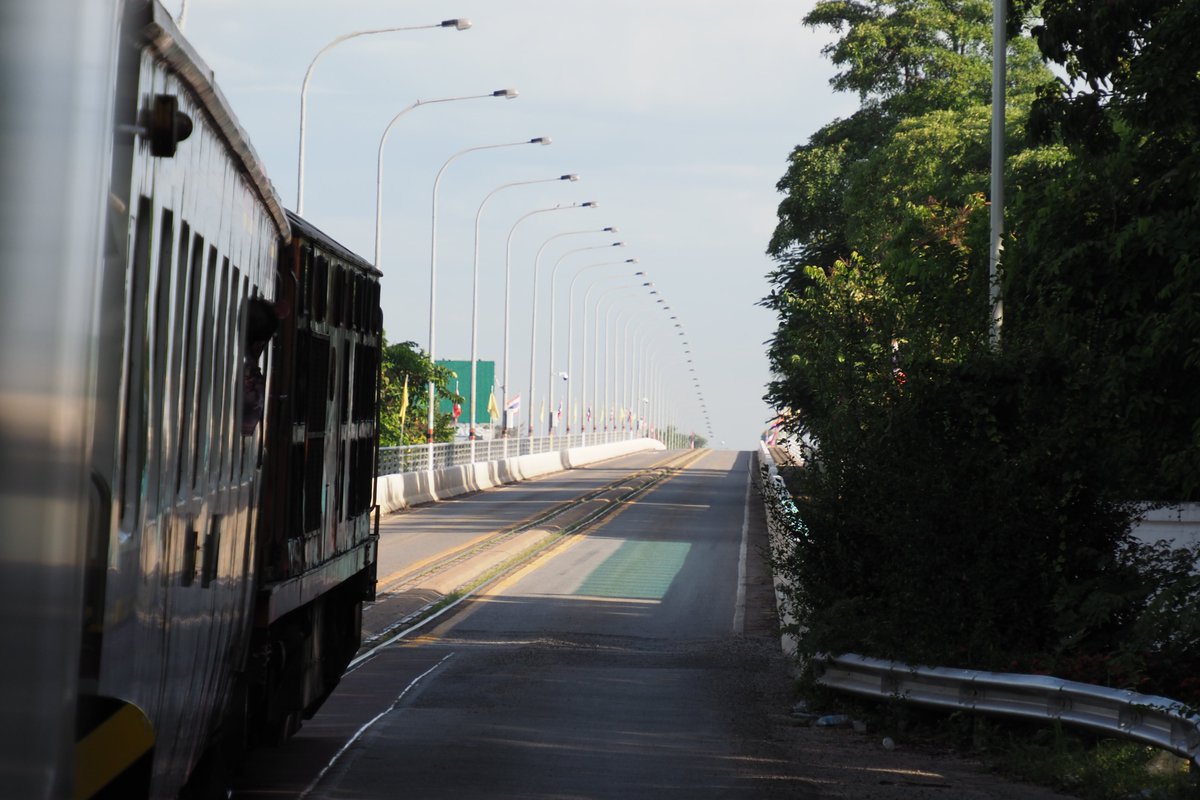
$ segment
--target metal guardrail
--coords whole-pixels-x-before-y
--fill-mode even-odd
[[[1200,717],[1187,713],[1182,703],[1166,698],[1043,676],[934,667],[919,667],[852,654],[825,656],[815,659],[819,683],[838,690],[878,699],[898,699],[928,706],[1070,724],[1160,747],[1200,764]]]
[[[466,464],[485,462],[527,455],[566,450],[586,446],[611,443],[641,437],[642,433],[627,429],[607,432],[538,437],[512,437],[436,443],[431,447],[427,444],[379,448],[377,476],[442,469]]]
[[[901,700],[927,706],[1078,725],[1102,733],[1160,747],[1200,765],[1200,716],[1173,699],[1043,676],[938,667],[923,667],[851,654],[817,656],[813,661],[819,684],[841,691],[881,700]],[[799,522],[796,509],[766,447],[760,445],[761,482],[773,551],[788,546],[800,532],[791,526]]]

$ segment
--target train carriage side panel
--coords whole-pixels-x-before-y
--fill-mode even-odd
[[[90,620],[96,633],[85,641],[85,675],[98,694],[130,701],[145,711],[157,732],[152,797],[174,797],[220,729],[248,644],[262,425],[242,435],[246,374],[259,360],[246,346],[251,307],[274,299],[279,248],[289,235],[286,219],[261,166],[202,61],[192,52],[161,5],[133,2],[126,24],[126,68],[132,87],[118,97],[111,220],[117,253],[102,278],[97,413],[93,453],[95,471],[112,491],[111,511],[99,549],[104,577],[88,590],[99,617]]]
[[[282,257],[280,294],[291,313],[274,342],[272,411],[268,431],[270,458],[266,469],[260,531],[260,571],[263,577],[257,601],[254,663],[260,667],[255,715],[262,722],[261,738],[278,740],[297,730],[300,720],[311,715],[330,692],[361,641],[361,600],[373,596],[377,539],[371,527],[379,353],[382,339],[377,270],[298,216],[288,213],[294,238]]]

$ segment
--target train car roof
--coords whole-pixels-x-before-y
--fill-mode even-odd
[[[281,201],[267,175],[264,166],[233,113],[230,104],[217,87],[214,74],[179,30],[169,12],[156,0],[149,2],[149,20],[140,32],[148,45],[158,54],[192,91],[241,166],[243,172],[266,207],[279,232],[280,237],[286,241],[289,236],[289,227]]]
[[[291,226],[293,236],[303,238],[311,241],[322,249],[349,263],[358,270],[369,273],[377,278],[382,276],[381,272],[370,263],[326,234],[311,223],[290,210],[286,210],[286,217]]]

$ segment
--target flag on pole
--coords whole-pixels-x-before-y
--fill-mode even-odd
[[[401,437],[403,437],[403,432],[405,425],[407,410],[409,402],[409,389],[408,387],[409,377],[406,373],[403,385],[401,399],[400,423]]]
[[[461,406],[458,402],[454,402],[452,406],[452,416],[456,423],[459,418],[461,414]]]
[[[519,394],[509,400],[505,408],[506,412],[513,414],[517,413],[519,411],[521,404],[521,398]]]
[[[495,401],[495,397],[493,393],[489,393],[489,396],[487,410],[490,420],[495,420],[493,419],[500,414]]]

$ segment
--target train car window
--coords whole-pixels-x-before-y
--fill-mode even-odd
[[[192,486],[197,493],[204,493],[210,455],[212,420],[212,391],[214,354],[213,350],[215,290],[218,255],[216,248],[210,245],[205,267],[204,292],[201,302],[200,313],[201,326],[198,332],[200,348],[197,366],[197,416],[193,431]]]
[[[203,557],[201,569],[201,588],[208,588],[216,576],[219,556],[221,523],[222,515],[214,514],[210,517],[208,529],[206,533],[203,548]]]
[[[364,422],[373,420],[374,399],[378,352],[376,347],[360,343],[355,345],[355,373],[354,420]]]
[[[148,331],[149,279],[151,256],[152,205],[150,198],[140,197],[135,224],[132,272],[130,278],[126,376],[122,455],[123,474],[121,528],[130,532],[138,526],[140,509],[144,488],[147,442],[147,382],[149,336]]]
[[[191,233],[189,223],[181,220],[178,245],[176,254],[175,299],[171,340],[170,390],[171,396],[164,424],[164,434],[169,428],[170,468],[164,465],[163,472],[168,475],[168,468],[174,475],[174,492],[179,492],[179,453],[182,448],[181,437],[182,423],[182,375],[185,332],[185,322],[187,314],[188,256]]]
[[[248,302],[246,312],[246,349],[238,377],[241,384],[242,408],[241,432],[243,436],[252,435],[265,414],[266,391],[265,373],[260,364],[263,354],[268,351],[268,345],[275,333],[278,323],[274,307],[264,299],[255,297]]]
[[[323,433],[326,429],[326,417],[329,394],[330,358],[330,344],[328,338],[313,336],[309,342],[308,374],[307,429],[309,433]]]
[[[331,265],[330,300],[327,318],[331,325],[342,326],[342,316],[343,277],[344,273],[340,266],[335,263]]]
[[[305,443],[301,442],[292,446],[290,460],[290,476],[287,488],[287,498],[294,499],[298,494],[303,498],[303,488],[305,484]],[[286,523],[285,536],[289,539],[299,539],[303,536],[305,519],[303,509],[304,505],[303,500],[299,503],[293,502],[286,502],[288,518]]]
[[[182,374],[183,386],[181,424],[179,439],[176,490],[177,494],[183,494],[185,486],[190,489],[191,482],[186,468],[191,462],[189,455],[193,443],[192,427],[197,424],[195,419],[196,401],[196,378],[197,322],[201,297],[203,256],[205,245],[204,238],[197,234],[193,237],[187,294],[187,314],[184,330]]]
[[[163,208],[160,220],[160,234],[158,238],[159,257],[155,278],[154,334],[152,343],[153,359],[149,425],[148,431],[153,443],[148,469],[147,495],[146,504],[151,514],[157,513],[159,506],[161,464],[166,462],[168,455],[164,437],[165,429],[163,422],[166,405],[165,395],[167,379],[172,253],[174,242],[174,217],[172,211]]]
[[[341,407],[340,419],[343,424],[349,422],[351,409],[350,405],[353,395],[351,391],[351,374],[353,347],[349,340],[343,339],[342,348],[339,347],[341,363]]]
[[[323,481],[325,446],[325,437],[309,438],[306,454],[303,498],[304,512],[304,532],[317,531],[321,525],[322,516],[324,512]]]
[[[247,442],[245,437],[238,437],[237,450],[237,463],[232,465],[233,476],[239,482],[243,482],[249,479],[251,467],[247,464],[246,457]],[[239,308],[241,302],[250,296],[249,276],[242,276],[241,290],[239,296]],[[248,357],[248,351],[239,354],[239,358]],[[270,348],[265,348],[269,360]],[[241,337],[239,336],[237,340],[241,348]],[[241,421],[234,424],[244,424],[244,416]]]
[[[323,256],[316,255],[312,289],[313,297],[313,319],[318,322],[326,321],[329,289],[328,262]]]
[[[383,328],[383,318],[381,306],[381,288],[379,283],[373,283],[370,302],[372,311],[372,333],[378,335],[382,334]]]
[[[348,444],[342,441],[337,447],[337,461],[334,482],[335,489],[334,496],[334,501],[337,506],[336,514],[338,521],[346,521],[349,502],[343,499],[348,491],[346,467]]]
[[[312,277],[313,265],[313,254],[310,247],[301,247],[297,245],[299,253],[298,261],[300,273],[297,277],[297,283],[300,290],[297,305],[297,317],[305,317],[311,314]]]
[[[182,556],[180,567],[180,582],[182,586],[187,587],[193,584],[196,572],[198,541],[198,533],[196,529],[194,520],[188,519],[184,525],[185,534],[183,538]]]
[[[369,510],[371,503],[371,492],[374,479],[374,456],[375,450],[373,437],[358,440],[359,450],[359,459],[357,465],[356,481],[359,486],[359,502],[355,513],[361,514]]]
[[[296,331],[295,344],[295,350],[292,362],[296,367],[293,371],[293,383],[291,395],[292,407],[292,423],[306,423],[308,415],[308,401],[309,397],[307,369],[311,335],[306,328],[302,327]]]
[[[208,467],[208,483],[214,488],[219,485],[226,447],[226,429],[228,406],[229,375],[235,371],[229,368],[227,357],[230,344],[228,333],[230,298],[230,263],[228,258],[221,258],[219,287],[215,312],[216,320],[213,329],[213,380],[211,391],[213,398],[210,432],[211,456]]]
[[[356,281],[356,319],[357,329],[366,333],[369,329],[369,323],[370,319],[368,311],[369,307],[369,285],[366,279],[360,276]]]

